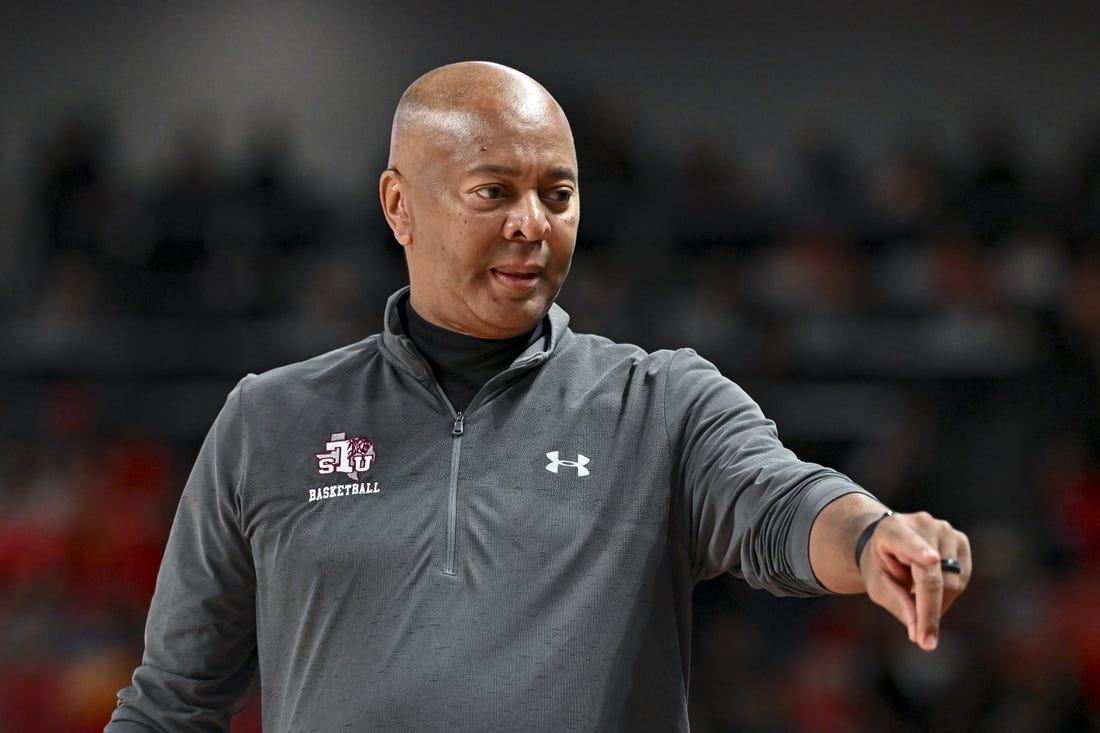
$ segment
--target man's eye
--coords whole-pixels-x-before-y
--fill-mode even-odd
[[[549,191],[545,196],[546,199],[552,202],[562,204],[568,203],[571,199],[573,195],[572,189],[566,188],[560,188]]]
[[[502,198],[506,192],[503,186],[497,185],[488,185],[475,190],[477,195],[485,199],[494,200]]]

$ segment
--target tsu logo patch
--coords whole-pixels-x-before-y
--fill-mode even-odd
[[[347,438],[345,433],[341,432],[332,434],[330,439],[325,445],[326,452],[315,454],[318,466],[318,473],[322,475],[331,474],[337,472],[345,474],[353,480],[359,480],[359,473],[369,471],[376,457],[376,452],[372,442],[364,437],[357,437]]]

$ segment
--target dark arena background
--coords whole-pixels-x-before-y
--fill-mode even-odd
[[[651,347],[693,346],[754,395],[799,455],[843,470],[898,509],[924,508],[949,519],[971,536],[976,572],[971,588],[946,618],[939,651],[922,654],[890,617],[861,598],[775,599],[728,577],[704,583],[697,591],[691,703],[693,731],[769,733],[936,732],[1067,733],[1100,729],[1100,56],[1100,8],[1093,3],[479,3],[290,1],[199,2],[6,3],[0,28],[0,733],[100,731],[141,652],[143,622],[170,519],[200,440],[238,378],[356,340],[378,329],[384,298],[404,281],[403,260],[379,212],[376,177],[385,164],[389,117],[403,87],[428,68],[467,57],[500,61],[530,73],[554,92],[571,117],[580,154],[583,215],[573,273],[561,297],[576,328]],[[260,730],[254,700],[234,723],[236,733]]]

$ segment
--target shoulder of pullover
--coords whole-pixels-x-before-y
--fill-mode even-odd
[[[257,374],[248,374],[237,385],[229,398],[230,403],[236,398],[241,402],[242,417],[246,419],[253,409],[262,409],[267,405],[297,404],[323,397],[337,399],[351,379],[365,378],[373,362],[381,358],[378,335],[373,335],[354,343],[298,362],[280,366]]]

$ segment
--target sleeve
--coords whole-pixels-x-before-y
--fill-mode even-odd
[[[240,493],[247,466],[248,448],[243,425],[243,391],[247,378],[232,391],[207,436],[183,492],[170,533],[146,623],[144,656],[133,676],[132,685],[120,691],[118,705],[104,733],[229,731],[229,717],[238,711],[256,669],[255,572],[249,543],[242,532],[240,518]]]
[[[697,581],[728,572],[745,579],[751,587],[767,589],[776,595],[811,595],[828,593],[813,574],[809,554],[809,532],[819,512],[830,502],[847,493],[869,493],[839,472],[801,460],[780,442],[776,428],[747,393],[695,352],[687,349],[675,352],[668,363],[665,410],[672,463],[673,500],[680,502],[683,529],[687,534],[691,561]]]

